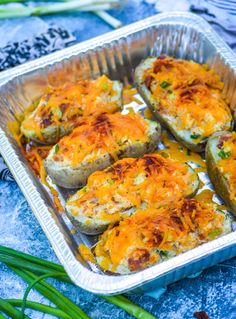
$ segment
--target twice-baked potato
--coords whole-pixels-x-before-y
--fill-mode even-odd
[[[98,264],[103,270],[121,274],[127,274],[141,270],[193,248],[203,243],[207,242],[231,231],[231,218],[216,208],[216,205],[199,202],[194,199],[183,199],[169,207],[164,207],[157,209],[153,208],[139,211],[134,215],[121,221],[119,225],[111,229],[106,230],[101,236],[94,250],[94,255]]]
[[[102,232],[110,225],[117,223],[122,219],[135,214],[137,210],[146,208],[152,206],[159,207],[168,205],[177,201],[183,197],[194,196],[198,188],[199,184],[198,176],[188,165],[163,157],[158,154],[147,154],[140,158],[126,158],[118,161],[107,169],[93,173],[88,179],[87,185],[69,198],[66,204],[66,209],[70,218],[76,226],[83,232],[87,234],[97,234]]]
[[[222,93],[223,85],[219,77],[214,71],[209,69],[206,65],[201,65],[192,61],[177,59],[166,56],[160,56],[157,58],[151,57],[141,62],[135,71],[135,78],[139,92],[160,123],[167,127],[176,138],[180,142],[192,151],[199,152],[204,150],[208,137],[217,131],[228,130],[232,130],[232,118],[231,111]]]
[[[217,193],[225,202],[235,215],[236,213],[236,132],[218,132],[211,137],[208,141],[206,149],[206,160],[207,168],[210,179],[214,186]]]
[[[21,125],[21,132],[29,139],[45,144],[53,144],[57,142],[59,138],[71,132],[81,119],[81,117],[93,115],[94,116],[104,113],[113,113],[121,110],[122,106],[122,84],[118,81],[112,81],[104,75],[94,80],[80,80],[75,83],[71,83],[60,87],[49,88],[47,93],[42,96],[36,108],[33,112],[26,115]]]
[[[44,165],[48,174],[57,185],[67,188],[78,188],[84,186],[89,175],[95,171],[104,169],[120,158],[131,157],[139,157],[154,150],[158,143],[160,138],[160,125],[152,121],[146,120],[138,113],[131,112],[123,116],[121,113],[109,114],[103,114],[96,117],[89,117],[82,120],[80,125],[75,128],[71,134],[64,137],[52,148],[48,156],[44,161]]]

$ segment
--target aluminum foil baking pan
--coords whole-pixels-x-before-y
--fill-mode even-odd
[[[7,123],[14,120],[16,114],[22,113],[30,104],[44,92],[48,84],[55,85],[80,78],[91,78],[106,73],[113,79],[120,79],[126,84],[133,84],[133,70],[142,59],[150,55],[159,55],[163,53],[186,59],[192,59],[201,63],[207,63],[220,74],[225,84],[225,93],[230,101],[232,110],[236,110],[236,57],[232,51],[202,18],[189,13],[170,13],[158,15],[128,26],[118,30],[71,47],[2,73],[0,77],[0,151],[4,158],[54,249],[60,261],[75,284],[94,293],[107,295],[130,291],[142,291],[166,285],[236,255],[236,233],[234,232],[212,241],[155,266],[133,274],[116,276],[102,273],[99,269],[83,260],[77,249],[79,243],[84,243],[90,246],[95,242],[96,238],[71,231],[72,227],[65,214],[59,214],[55,208],[49,194],[34,175],[21,154],[17,145],[7,127]],[[66,198],[67,194],[64,190],[59,190],[62,198]]]

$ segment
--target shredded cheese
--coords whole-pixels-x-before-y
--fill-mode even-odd
[[[135,208],[136,210],[140,208],[153,206],[158,207],[170,204],[183,196],[187,196],[194,192],[196,185],[197,175],[193,173],[187,165],[171,159],[167,159],[158,154],[148,154],[141,158],[129,158],[118,161],[114,165],[103,171],[99,171],[94,173],[89,177],[86,188],[78,191],[76,195],[71,197],[67,203],[67,207],[73,207],[72,212],[75,216],[79,215],[94,218],[101,221],[112,222],[119,221],[125,214],[127,209]]]
[[[26,115],[22,125],[22,130],[25,131],[34,132],[37,137],[40,141],[44,141],[46,132],[45,130],[56,126],[60,137],[60,128],[63,124],[63,131],[67,131],[72,129],[75,126],[82,116],[84,117],[93,115],[94,116],[104,113],[113,113],[121,109],[121,105],[120,96],[114,86],[114,82],[110,80],[104,75],[95,80],[80,80],[75,83],[71,83],[60,87],[49,88],[45,94],[40,100],[35,110],[27,115]]]
[[[214,205],[197,201],[194,199],[182,199],[170,207],[155,209],[155,208],[143,210],[132,216],[122,221],[120,225],[104,232],[99,241],[95,249],[95,255],[98,262],[103,269],[116,272],[123,267],[130,271],[136,271],[150,266],[160,260],[161,251],[175,255],[193,248],[204,242],[213,239],[212,232],[214,231],[218,236],[224,232],[224,224],[225,216],[221,213],[217,212]]]
[[[108,153],[116,160],[118,159],[117,155],[120,150],[125,146],[135,142],[140,142],[144,143],[148,141],[149,137],[148,135],[149,125],[139,114],[131,113],[124,115],[118,113],[113,114],[103,114],[96,117],[83,119],[78,127],[76,127],[70,135],[66,136],[59,141],[57,145],[57,151],[52,156],[53,160],[56,162],[66,163],[66,165],[76,166],[82,162],[83,160],[92,161],[102,154]]]
[[[169,57],[162,57],[155,60],[151,68],[145,70],[143,80],[150,90],[154,98],[159,103],[158,112],[165,116],[171,116],[178,130],[188,130],[192,132],[201,139],[210,135],[214,132],[230,128],[232,117],[229,107],[222,93],[223,85],[219,77],[213,70],[209,70],[208,66],[199,64],[191,61],[176,59]]]

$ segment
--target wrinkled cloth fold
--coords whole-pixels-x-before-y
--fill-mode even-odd
[[[191,1],[190,10],[195,13],[201,16],[205,19],[211,24],[213,28],[225,41],[235,52],[236,50],[236,1],[232,2],[233,1],[221,0],[205,0],[203,1]]]
[[[209,22],[213,28],[225,41],[232,49],[236,51],[236,0],[177,0],[169,0],[165,1],[159,0],[145,0],[146,2],[154,5],[157,13],[163,12],[174,11],[189,11],[199,15]]]

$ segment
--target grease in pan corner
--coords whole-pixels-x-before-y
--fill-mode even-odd
[[[103,75],[95,80],[80,80],[74,83],[68,83],[58,87],[52,87],[48,88],[46,93],[41,97],[33,112],[26,113],[23,121],[21,125],[21,132],[28,138],[37,142],[45,144],[54,144],[63,136],[70,133],[82,118],[88,116],[95,116],[104,113],[113,113],[122,109],[122,84],[118,81],[111,81],[107,76]]]
[[[131,111],[127,114],[116,113],[112,114],[104,114],[94,117],[90,117],[84,118],[76,128],[68,135],[64,137],[52,148],[44,162],[46,170],[49,175],[56,184],[65,188],[77,188],[84,186],[90,174],[98,170],[104,169],[119,159],[127,157],[139,157],[154,150],[159,142],[160,138],[160,126],[158,123],[145,119],[138,113]]]
[[[224,130],[228,131],[232,130],[233,121],[230,108],[222,92],[224,84],[220,80],[218,75],[206,65],[201,65],[196,62],[178,59],[166,56],[160,56],[156,58],[154,56],[142,61],[135,71],[135,78],[139,92],[158,120],[171,131],[175,138],[191,150],[196,152],[200,152],[204,150],[208,137],[218,131]]]
[[[120,160],[105,170],[93,173],[88,179],[87,185],[69,198],[66,204],[66,208],[69,216],[72,221],[82,232],[95,235],[104,231],[107,227],[115,224],[122,219],[133,215],[140,209],[145,209],[150,206],[161,207],[177,201],[183,197],[194,196],[198,190],[199,182],[197,174],[188,165],[172,159],[165,158],[158,154],[147,154],[140,158],[128,158]]]
[[[206,149],[206,160],[208,173],[211,180],[218,194],[224,201],[231,211],[236,215],[236,132],[219,132],[210,137],[208,141]]]
[[[216,238],[231,231],[232,225],[231,217],[218,209],[216,205],[204,203],[195,199],[182,199],[171,206],[163,207],[157,209],[153,207],[139,212],[132,216],[121,221],[119,225],[111,229],[106,230],[101,236],[93,251],[97,263],[104,271],[108,271],[120,274],[127,274],[144,269],[153,265],[161,262]]]

